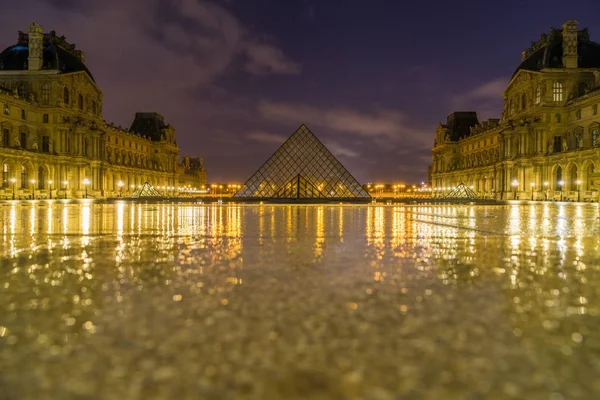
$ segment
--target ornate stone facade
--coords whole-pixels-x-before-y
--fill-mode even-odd
[[[184,156],[180,165],[179,163],[178,169],[179,183],[181,187],[201,190],[206,189],[207,181],[207,177],[203,159],[202,157],[196,158],[192,158],[188,156]]]
[[[433,148],[432,179],[435,194],[440,197],[460,183],[464,183],[473,188],[482,197],[502,199],[532,199],[597,201],[600,188],[600,86],[600,44],[590,41],[587,29],[578,32],[576,21],[569,21],[559,30],[553,29],[523,53],[522,61],[503,94],[504,108],[501,118],[479,123],[474,113],[452,113],[445,124],[439,124]]]
[[[28,34],[19,32],[18,43],[0,53],[0,166],[2,170],[0,197],[7,198],[39,198],[89,197],[102,198],[126,194],[145,182],[158,186],[178,187],[177,163],[179,151],[173,127],[165,123],[161,115],[154,113],[138,113],[130,129],[124,129],[108,123],[102,119],[102,93],[84,63],[83,53],[53,32],[43,34],[42,27],[34,23],[30,25]]]

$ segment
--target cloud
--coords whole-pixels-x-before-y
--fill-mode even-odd
[[[481,120],[494,117],[497,118],[501,112],[503,100],[502,93],[505,89],[508,83],[508,79],[504,78],[497,78],[484,83],[462,94],[453,97],[451,102],[453,109],[458,111],[471,110],[478,111]]]
[[[257,75],[263,75],[268,73],[289,74],[299,74],[301,71],[301,65],[286,57],[280,49],[267,44],[250,41],[245,44],[244,51],[248,60],[245,67],[248,72]]]
[[[334,156],[339,157],[355,158],[361,156],[358,152],[351,149],[343,146],[336,142],[327,139],[324,143],[326,147]]]
[[[315,126],[327,128],[337,132],[362,136],[391,138],[398,139],[416,132],[413,128],[409,127],[403,114],[394,111],[380,110],[370,113],[344,108],[324,109],[302,104],[276,102],[263,100],[258,104],[258,113],[267,119],[292,125],[298,125],[304,123],[308,126]]]
[[[274,134],[263,132],[258,131],[256,132],[252,132],[246,135],[247,139],[259,142],[266,143],[273,143],[282,144],[287,138],[281,135]]]

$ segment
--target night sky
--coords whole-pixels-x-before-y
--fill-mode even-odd
[[[245,181],[301,123],[305,123],[361,182],[424,181],[436,127],[452,111],[478,110],[480,119],[499,117],[502,105],[501,93],[520,61],[520,52],[553,26],[558,28],[569,19],[579,20],[580,28],[589,27],[592,40],[600,42],[600,1],[504,1],[500,2],[472,1],[247,0],[211,1],[189,0],[24,0],[2,2],[0,17],[0,48],[15,44],[18,30],[25,31],[32,20],[41,24],[45,32],[54,30],[86,53],[86,62],[104,94],[104,119],[129,128],[136,111],[158,111],[176,128],[181,154],[204,157],[210,182]]]

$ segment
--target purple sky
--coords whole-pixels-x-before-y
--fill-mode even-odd
[[[0,15],[0,48],[15,44],[18,30],[26,31],[30,21],[40,22],[46,31],[55,30],[85,52],[87,64],[104,94],[104,119],[129,128],[135,111],[158,111],[175,127],[182,154],[204,157],[210,181],[245,181],[301,123],[305,123],[360,181],[424,181],[437,122],[453,111],[478,110],[480,119],[499,117],[502,103],[501,93],[520,61],[520,52],[552,26],[558,27],[571,18],[580,21],[580,28],[589,27],[592,40],[600,41],[600,1],[578,1],[571,5],[564,1],[446,1],[412,2],[381,0],[119,0],[22,0],[3,3]]]

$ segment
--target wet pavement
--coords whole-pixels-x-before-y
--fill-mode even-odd
[[[502,206],[238,205],[62,203],[58,202],[0,202],[0,399],[456,399],[600,399],[600,209],[597,204],[520,204]]]

